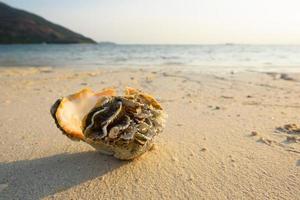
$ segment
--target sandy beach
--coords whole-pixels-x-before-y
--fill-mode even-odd
[[[249,71],[239,72],[198,72],[180,71],[172,68],[156,69],[128,69],[120,68],[84,70],[45,68],[23,68],[0,68],[0,142],[0,199],[300,199],[300,130],[288,130],[292,123],[300,127],[300,74],[288,74],[253,72]],[[131,86],[152,94],[159,99],[169,116],[164,132],[157,137],[155,147],[144,155],[132,161],[120,161],[110,156],[101,154],[85,143],[71,141],[58,130],[49,112],[51,105],[59,98],[75,92],[88,86],[96,91],[112,86],[121,92],[125,86]]]

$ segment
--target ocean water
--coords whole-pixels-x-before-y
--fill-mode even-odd
[[[116,67],[137,67],[141,68],[154,67],[166,67],[175,66],[183,69],[206,70],[219,70],[223,69],[230,70],[278,71],[300,71],[300,45],[235,45],[231,44],[225,45],[124,45],[100,44],[96,45],[90,44],[62,45],[51,45],[41,44],[39,45],[0,45],[0,66],[37,66],[66,67],[83,68]]]

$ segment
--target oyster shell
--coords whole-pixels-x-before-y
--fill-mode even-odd
[[[149,95],[133,88],[126,88],[124,96],[117,96],[115,90],[110,88],[97,93],[89,89],[84,89],[79,92],[60,99],[55,102],[51,108],[51,113],[59,129],[70,138],[74,140],[81,140],[89,144],[103,153],[112,155],[120,159],[129,160],[141,155],[151,148],[153,144],[154,137],[162,131],[164,127],[166,115],[161,106],[156,99]]]

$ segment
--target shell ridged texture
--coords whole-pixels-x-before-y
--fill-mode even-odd
[[[51,112],[59,128],[68,136],[73,139],[83,140],[98,150],[104,153],[113,155],[120,159],[132,159],[144,153],[152,147],[154,137],[162,131],[164,127],[166,115],[158,102],[150,95],[141,92],[132,88],[127,88],[124,96],[116,96],[113,89],[104,90],[99,93],[94,93],[90,90],[84,90],[57,101],[52,107]]]

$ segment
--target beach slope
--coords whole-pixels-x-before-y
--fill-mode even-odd
[[[297,199],[300,195],[300,133],[284,125],[293,124],[300,125],[300,74],[287,74],[248,72],[230,73],[226,72],[210,73],[186,72],[170,69],[104,69],[86,70],[39,68],[0,68],[0,131],[0,199]],[[159,99],[169,116],[165,131],[157,137],[156,145],[151,151],[131,162],[119,160],[96,152],[87,144],[70,140],[59,131],[50,115],[49,109],[56,99],[86,87],[96,90],[112,86],[121,91],[126,86],[139,88],[152,94]]]

